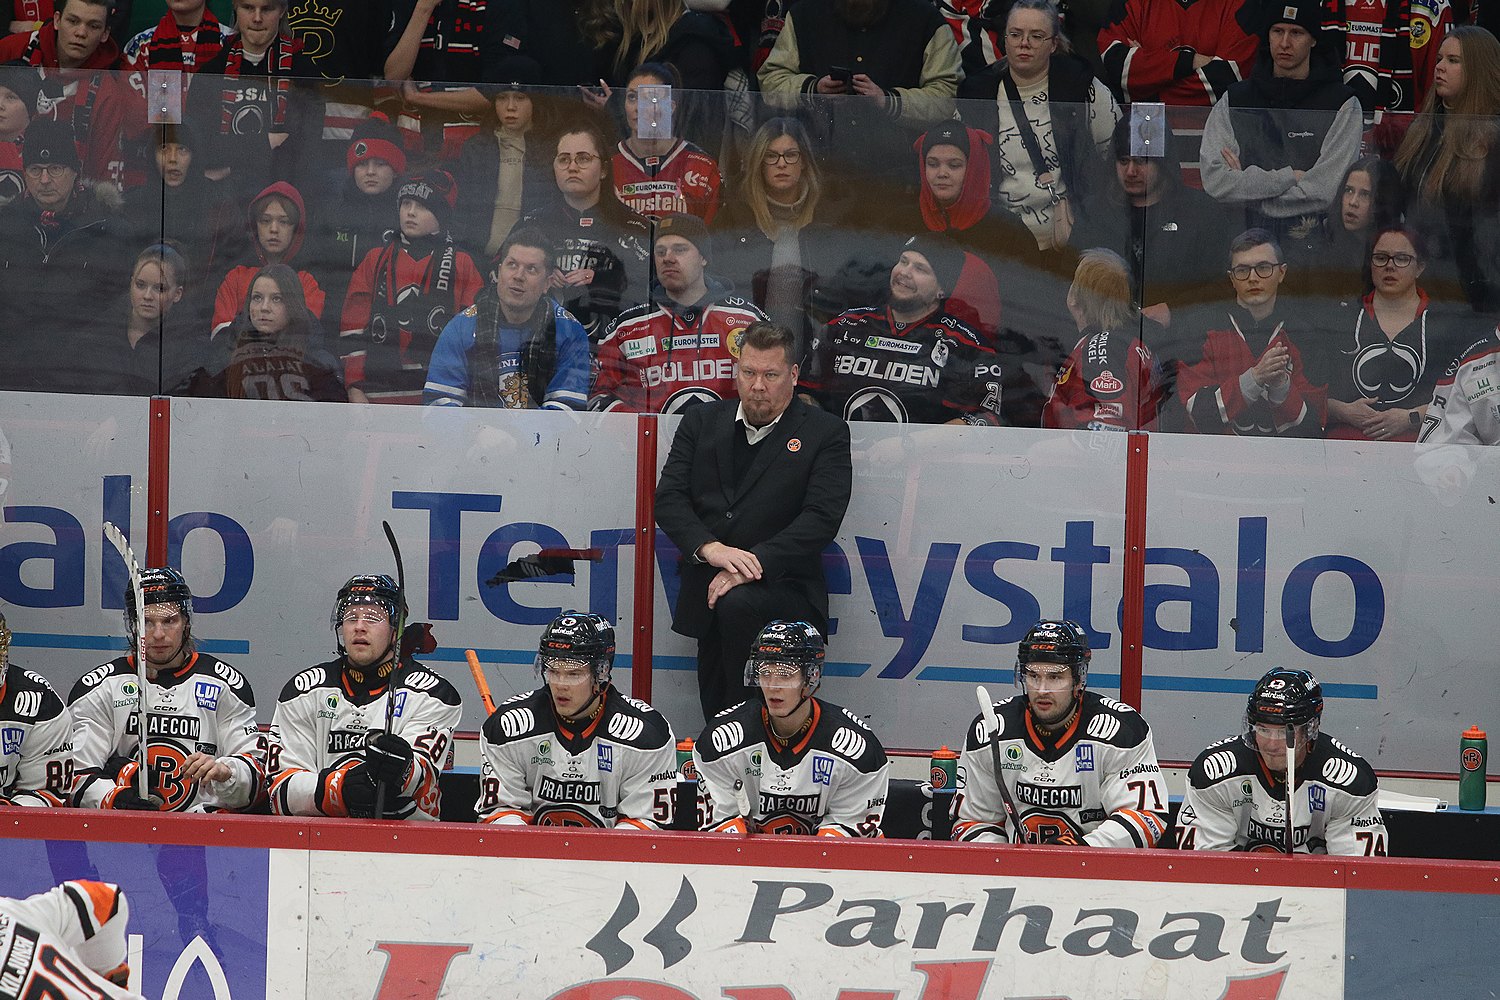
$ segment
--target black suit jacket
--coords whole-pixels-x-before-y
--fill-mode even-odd
[[[795,588],[817,608],[823,620],[813,623],[826,630],[827,590],[820,557],[839,530],[851,496],[852,480],[849,427],[844,420],[794,398],[771,434],[763,442],[737,488],[732,487],[733,434],[744,433],[736,421],[739,400],[731,399],[689,408],[679,425],[656,491],[656,521],[682,553],[681,585],[672,627],[681,634],[700,638],[707,634],[713,613],[707,607],[707,587],[719,569],[690,558],[701,545],[714,540],[753,552],[762,564],[763,582]]]

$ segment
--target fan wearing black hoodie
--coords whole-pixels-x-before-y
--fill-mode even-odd
[[[1320,6],[1315,0],[1297,0],[1280,6],[1274,4],[1262,33],[1262,48],[1249,78],[1233,85],[1213,107],[1204,129],[1200,158],[1203,187],[1217,201],[1245,206],[1247,225],[1265,228],[1276,234],[1297,237],[1319,224],[1343,177],[1359,153],[1363,117],[1357,97],[1341,80],[1342,41],[1336,34],[1322,32]]]

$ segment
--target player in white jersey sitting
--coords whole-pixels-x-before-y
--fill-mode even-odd
[[[73,780],[74,761],[72,752],[70,715],[59,696],[41,675],[10,663],[8,654],[11,634],[4,615],[0,613],[0,806],[60,806],[69,804]]]
[[[389,575],[354,576],[340,589],[330,621],[337,639],[338,658],[297,673],[283,688],[272,720],[266,769],[271,775],[270,801],[275,814],[375,818],[379,785],[386,785],[383,819],[440,819],[439,775],[461,712],[461,698],[452,685],[415,660],[402,660],[396,622],[405,618],[405,597]]]
[[[825,658],[824,640],[816,628],[806,622],[774,621],[763,627],[751,649],[743,683],[760,688],[761,698],[748,700],[712,718],[695,749],[704,830],[851,837],[878,837],[888,790],[888,758],[882,745],[864,721],[846,709],[815,697]]]
[[[647,703],[623,695],[610,684],[615,647],[615,632],[608,620],[598,614],[566,611],[547,626],[540,641],[535,670],[545,685],[501,704],[483,726],[481,736],[482,766],[476,811],[480,822],[508,825],[595,827],[626,829],[660,829],[672,823],[676,772],[675,740],[667,720]]]
[[[1293,853],[1375,856],[1387,855],[1387,830],[1378,806],[1377,775],[1364,759],[1327,734],[1319,733],[1324,704],[1321,686],[1309,671],[1276,667],[1263,676],[1249,696],[1242,732],[1207,747],[1191,766],[1186,796],[1178,817],[1182,849],[1286,853],[1288,728],[1292,730],[1295,746],[1296,793],[1292,797]]]
[[[126,933],[129,911],[124,892],[113,884],[80,880],[66,882],[45,892],[22,899],[0,898],[0,996],[44,1000],[143,1000],[127,988],[130,970],[127,961]]]
[[[136,789],[139,749],[139,672],[133,655],[120,656],[82,676],[69,697],[77,775],[74,802],[84,807],[199,812],[237,810],[252,806],[264,793],[263,755],[250,683],[238,670],[195,647],[192,629],[192,596],[184,577],[174,568],[151,568],[141,572],[144,609],[145,699],[149,798],[140,798]],[[124,619],[133,650],[137,647],[135,595],[127,588]]]
[[[991,740],[983,712],[971,725],[961,760],[954,840],[1152,848],[1166,830],[1167,794],[1148,725],[1132,707],[1085,689],[1092,649],[1082,627],[1071,621],[1041,620],[1020,641],[1015,674],[1021,693],[993,706],[1000,727]],[[1004,774],[1005,787],[1000,787],[996,765]]]

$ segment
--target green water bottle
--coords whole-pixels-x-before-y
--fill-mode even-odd
[[[1461,743],[1459,782],[1459,809],[1470,811],[1480,811],[1486,809],[1487,799],[1487,734],[1476,726],[1472,726],[1462,734]]]

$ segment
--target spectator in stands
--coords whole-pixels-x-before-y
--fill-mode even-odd
[[[424,391],[424,402],[429,405],[580,410],[586,405],[591,373],[589,342],[582,325],[556,300],[547,295],[555,251],[541,231],[523,227],[512,231],[494,259],[489,284],[477,294],[474,304],[448,322],[434,349]]]
[[[1319,226],[1343,176],[1359,155],[1363,120],[1358,99],[1339,77],[1339,36],[1321,31],[1322,8],[1318,0],[1298,0],[1271,7],[1260,50],[1250,77],[1233,85],[1208,114],[1199,158],[1204,191],[1223,204],[1244,206],[1247,223],[1280,236],[1306,234]]]
[[[30,121],[36,103],[39,81],[33,69],[20,67],[0,67],[0,210],[24,193],[24,173],[22,159],[22,137]]]
[[[1042,251],[1068,246],[1078,211],[1077,206],[1102,181],[1105,159],[1119,112],[1106,87],[1093,77],[1085,61],[1059,49],[1062,30],[1060,11],[1051,0],[1015,0],[1007,18],[1004,38],[1007,59],[962,85],[959,96],[985,102],[973,108],[974,124],[997,136],[998,190],[1000,204],[1023,221]]]
[[[1407,219],[1427,240],[1432,276],[1447,285],[1457,282],[1459,299],[1486,315],[1500,310],[1500,233],[1496,230],[1500,208],[1500,132],[1493,117],[1500,113],[1500,43],[1485,29],[1463,26],[1454,28],[1441,45],[1432,89],[1397,151],[1396,162],[1408,191]]]
[[[174,70],[191,73],[218,57],[225,44],[227,33],[208,6],[207,0],[165,0],[166,11],[158,24],[137,34],[124,45],[123,65],[128,71],[139,72],[155,69]]]
[[[1146,342],[1150,339],[1143,327],[1156,325],[1139,314],[1132,302],[1128,267],[1122,257],[1108,249],[1093,249],[1083,252],[1068,293],[1068,305],[1081,337],[1058,373],[1052,394],[1042,415],[1042,426],[1071,429],[1126,431],[1153,427],[1164,384]]]
[[[159,243],[146,247],[134,260],[127,291],[118,305],[126,320],[123,332],[116,324],[119,313],[97,322],[90,350],[77,352],[74,367],[77,376],[68,391],[93,394],[154,395],[173,391],[190,371],[203,362],[199,345],[206,346],[201,326],[183,320],[180,312],[188,266],[182,255],[169,245]]]
[[[1228,273],[1236,298],[1225,310],[1205,310],[1200,321],[1205,332],[1199,361],[1178,371],[1178,391],[1185,404],[1194,429],[1203,433],[1228,433],[1250,436],[1321,437],[1327,408],[1324,392],[1308,381],[1301,350],[1306,319],[1279,307],[1278,292],[1288,270],[1273,234],[1253,228],[1237,236],[1230,244]]]
[[[400,134],[381,112],[375,112],[356,126],[344,152],[346,173],[336,200],[315,218],[317,237],[309,249],[309,257],[329,302],[343,304],[354,272],[372,250],[381,246],[392,228],[398,182],[407,170],[407,157]]]
[[[178,276],[196,294],[183,304],[184,313],[195,314],[206,327],[213,305],[207,296],[214,288],[213,280],[225,271],[230,262],[243,254],[245,245],[244,220],[221,186],[208,180],[193,167],[200,140],[188,125],[164,125],[153,128],[153,171],[149,182],[126,192],[123,212],[132,245],[145,245],[169,238],[186,260],[187,271]]]
[[[243,197],[275,180],[306,184],[315,174],[314,159],[320,147],[322,112],[320,95],[310,83],[318,73],[284,23],[288,0],[234,0],[236,32],[216,57],[203,64],[197,72],[215,78],[214,84],[189,88],[188,117],[207,139],[201,168],[215,181],[231,176],[234,187]]]
[[[41,25],[27,33],[12,34],[0,40],[0,63],[22,62],[33,66],[73,71],[115,69],[120,61],[120,47],[109,34],[107,23],[111,0],[64,0],[63,5]]]
[[[626,207],[644,216],[658,218],[669,214],[687,212],[711,223],[719,207],[721,179],[718,163],[701,148],[674,135],[663,138],[641,138],[639,134],[639,98],[641,86],[665,85],[671,88],[673,113],[667,120],[673,121],[682,82],[677,70],[669,64],[647,63],[637,68],[628,78],[625,97],[626,136],[617,146],[612,159],[612,179],[616,195]]]
[[[210,335],[215,338],[231,323],[245,301],[251,280],[263,267],[273,263],[291,263],[303,245],[306,229],[306,212],[301,193],[293,186],[284,182],[276,182],[266,187],[249,202],[246,218],[246,226],[250,247],[242,263],[230,269],[217,289]],[[325,306],[325,295],[316,279],[306,269],[299,269],[304,301],[313,315],[322,318]]]
[[[959,45],[963,78],[976,75],[1003,57],[1003,48],[999,35],[1004,26],[995,24],[1003,12],[1003,4],[998,0],[935,0],[935,5],[947,21]]]
[[[389,0],[390,26],[385,45],[384,78],[401,82],[401,97],[407,111],[419,117],[426,146],[441,149],[443,159],[455,159],[464,141],[479,132],[472,119],[486,112],[489,100],[473,85],[483,78],[483,46],[487,5],[486,0]]]
[[[187,392],[192,395],[243,399],[345,401],[348,397],[340,375],[341,364],[327,349],[320,325],[303,298],[303,278],[285,264],[269,264],[254,275],[242,307],[225,335],[215,339],[215,361],[189,378]]]
[[[1000,424],[1001,387],[994,355],[983,346],[977,334],[945,309],[948,290],[955,287],[964,264],[964,252],[943,237],[923,234],[909,239],[890,275],[888,305],[847,310],[827,324],[809,348],[809,369],[802,373],[800,385],[826,409],[849,420],[912,423],[965,423],[984,426]]]
[[[1351,302],[1371,290],[1368,259],[1377,232],[1403,221],[1401,180],[1391,162],[1372,155],[1357,160],[1347,172],[1320,226],[1287,248],[1291,268],[1305,274],[1294,286],[1302,296],[1337,302]]]
[[[384,41],[389,24],[389,4],[360,0],[320,0],[316,3],[299,3],[289,9],[286,23],[321,77],[324,112],[322,139],[340,149],[352,138],[355,126],[367,115],[372,96],[370,81],[383,75]]]
[[[539,66],[541,75],[536,82],[545,87],[578,87],[596,88],[609,71],[608,31],[615,19],[612,0],[509,0],[488,5],[485,31],[490,40],[490,51],[486,53],[485,79],[495,79],[491,64],[495,60],[508,61],[515,56],[530,59]],[[496,39],[502,42],[497,53],[494,46]]]
[[[646,62],[671,64],[681,77],[675,86],[692,91],[714,91],[722,89],[726,74],[733,65],[734,41],[726,24],[709,14],[690,10],[681,0],[633,0],[614,4],[614,17],[605,21],[606,52],[610,54],[609,83],[615,86],[627,84],[634,68]]]
[[[562,198],[525,216],[525,225],[538,227],[558,248],[552,285],[569,311],[583,323],[592,341],[597,342],[610,322],[626,307],[643,298],[647,286],[650,228],[647,220],[624,207],[614,193],[607,143],[597,125],[583,122],[568,127],[557,139],[553,166],[554,180]]]
[[[540,201],[557,197],[550,173],[550,145],[537,127],[537,108],[529,91],[541,76],[541,69],[530,60],[517,57],[500,68],[509,70],[508,79],[494,79],[490,94],[495,122],[465,143],[454,169],[459,192],[456,216],[457,236],[467,249],[488,258],[494,256],[520,218]]]
[[[7,303],[10,321],[4,335],[6,363],[0,367],[0,387],[16,389],[48,390],[54,371],[66,371],[79,346],[81,334],[97,322],[97,310],[123,287],[124,262],[119,259],[119,222],[90,184],[80,183],[80,163],[72,129],[68,124],[37,119],[26,130],[23,147],[26,194],[0,212],[0,301]]]
[[[1248,75],[1256,52],[1259,4],[1245,0],[1115,0],[1107,22],[1098,36],[1105,80],[1121,102],[1158,101],[1172,105],[1209,106],[1216,102],[1232,84]]]
[[[732,398],[737,394],[735,366],[744,329],[766,318],[750,301],[733,295],[705,272],[714,255],[707,229],[697,216],[680,213],[666,216],[657,223],[653,251],[657,288],[647,303],[625,310],[607,331],[598,351],[599,371],[590,401],[591,409],[671,413],[699,403]]]
[[[1454,15],[1449,0],[1388,0],[1357,2],[1350,0],[1332,0],[1324,15],[1324,27],[1334,29],[1346,42],[1340,55],[1343,80],[1358,96],[1366,119],[1380,122],[1388,112],[1408,114],[1423,106],[1431,83],[1440,45],[1453,25]]]
[[[471,306],[484,283],[470,255],[457,247],[449,225],[457,199],[453,178],[443,170],[437,170],[405,180],[397,192],[398,225],[381,247],[370,250],[353,276],[343,307],[340,337],[346,380],[352,401],[420,404],[432,350],[449,319]]]
[[[849,177],[885,174],[894,179],[904,176],[899,157],[889,155],[893,145],[914,140],[927,124],[952,117],[960,74],[960,55],[951,30],[937,9],[924,0],[802,0],[786,12],[785,22],[770,53],[757,72],[765,103],[775,108],[798,109],[812,99],[826,112],[826,133],[816,136],[841,163],[850,165]],[[853,182],[841,194],[852,201],[870,196],[870,191]],[[822,101],[828,97],[845,97],[849,100]]]
[[[1469,340],[1459,320],[1434,308],[1418,282],[1426,268],[1421,236],[1413,229],[1390,226],[1379,233],[1369,259],[1374,289],[1346,310],[1331,346],[1333,367],[1328,373],[1328,437],[1370,440],[1415,441],[1438,379],[1456,363]]]
[[[800,358],[813,330],[812,299],[820,268],[826,267],[831,255],[825,248],[831,234],[820,222],[823,185],[814,150],[804,127],[794,118],[777,117],[766,122],[754,133],[745,156],[746,173],[714,221],[715,271],[737,291],[767,313],[773,323],[793,331],[797,338],[795,356]]]

